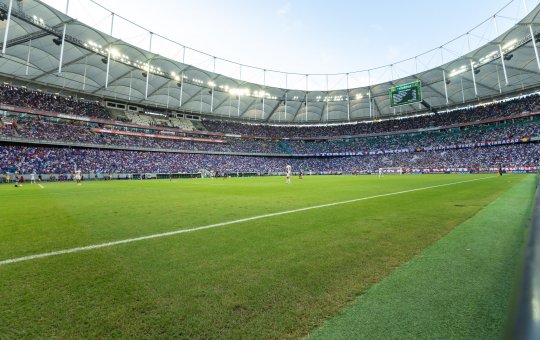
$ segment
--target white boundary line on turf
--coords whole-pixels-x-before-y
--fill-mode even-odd
[[[271,217],[289,214],[316,209],[356,202],[377,198],[396,195],[425,190],[441,187],[494,178],[498,176],[491,176],[450,183],[435,185],[421,188],[411,189],[395,192],[376,195],[348,200],[338,202],[323,204],[291,210],[261,215],[230,221],[207,225],[188,229],[184,229],[132,238],[97,244],[60,250],[38,254],[3,260],[0,261],[0,266],[13,263],[27,261],[47,257],[84,251],[114,246],[122,244],[163,237],[214,228],[250,221]]]

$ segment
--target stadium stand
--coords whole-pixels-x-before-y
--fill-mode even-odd
[[[475,122],[529,112],[535,112],[540,106],[540,95],[536,94],[528,97],[472,108],[468,108],[437,114],[428,114],[420,117],[391,119],[380,121],[373,121],[364,123],[316,126],[283,126],[255,124],[250,124],[221,120],[205,119],[204,123],[208,130],[212,131],[253,136],[276,137],[312,137],[335,136],[344,136],[401,131],[449,126]]]
[[[149,126],[156,125],[154,120],[152,117],[145,115],[141,115],[136,113],[126,112],[127,117],[132,123],[145,126]]]
[[[45,173],[69,171],[69,159],[90,172],[196,172],[202,169],[234,172],[277,173],[281,171],[285,162],[293,162],[294,168],[317,173],[371,173],[380,167],[399,166],[408,171],[419,169],[465,169],[475,171],[496,167],[500,164],[510,167],[535,167],[538,163],[538,148],[535,142],[540,136],[540,124],[535,114],[540,102],[540,96],[535,94],[527,97],[435,115],[365,123],[301,127],[247,124],[235,122],[208,120],[203,122],[210,133],[218,133],[210,138],[206,135],[199,136],[190,120],[125,112],[133,126],[123,126],[110,120],[100,121],[83,121],[70,119],[66,116],[61,118],[16,112],[5,112],[1,120],[0,137],[3,141],[0,168],[3,172],[17,169],[23,172],[36,171]],[[2,102],[44,111],[90,116],[102,119],[110,118],[107,110],[100,104],[4,85]],[[58,146],[47,148],[31,146],[44,143]],[[157,130],[166,125],[179,130]],[[250,137],[232,137],[231,133]],[[186,135],[187,131],[195,131],[193,136]],[[67,146],[85,149],[65,148]]]
[[[12,145],[0,145],[0,152],[3,172],[18,170],[23,173],[64,174],[72,172],[74,163],[88,173],[189,173],[198,172],[202,169],[237,173],[277,174],[282,172],[285,164],[290,163],[294,169],[301,169],[306,173],[320,174],[365,173],[376,173],[378,168],[398,165],[410,172],[420,171],[425,172],[475,172],[493,170],[503,163],[507,169],[524,170],[538,163],[540,148],[537,144],[530,143],[525,145],[511,145],[414,153],[402,153],[348,157],[328,157],[290,158],[218,155],[152,152],[117,150],[107,150],[87,148],[43,147]]]
[[[168,135],[159,135],[160,138],[129,136],[115,134],[94,132],[98,125],[66,120],[53,120],[31,115],[24,115],[15,120],[10,115],[11,124],[0,130],[0,136],[8,136],[25,138],[29,141],[41,140],[80,143],[90,143],[100,145],[111,145],[119,147],[134,147],[157,148],[188,151],[193,150],[221,152],[252,153],[257,154],[263,153],[290,155],[308,154],[313,155],[325,153],[345,153],[365,151],[380,151],[401,150],[414,151],[420,148],[448,147],[454,145],[462,145],[485,142],[495,142],[534,137],[540,135],[540,123],[536,120],[526,120],[512,123],[478,126],[470,126],[465,129],[450,129],[410,134],[364,137],[334,140],[290,140],[250,139],[230,138],[219,140],[226,143],[206,143],[183,140],[174,140]]]
[[[189,131],[193,131],[196,129],[195,128],[191,120],[176,118],[170,118],[171,126],[178,128],[182,130]]]
[[[98,102],[82,100],[76,98],[63,96],[61,95],[43,92],[38,90],[32,90],[21,87],[12,86],[4,83],[0,87],[0,95],[2,103],[7,104],[53,112],[63,113],[81,116],[89,116],[98,118],[109,119],[110,115],[107,109]]]

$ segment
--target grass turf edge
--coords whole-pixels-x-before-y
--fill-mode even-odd
[[[536,180],[534,176],[527,176],[474,216],[457,227],[445,237],[433,244],[415,258],[400,267],[386,278],[372,287],[339,314],[311,333],[310,339],[397,339],[443,339],[498,338],[502,336],[522,253],[522,248],[530,218]]]

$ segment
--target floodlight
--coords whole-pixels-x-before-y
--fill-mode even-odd
[[[121,56],[120,52],[115,48],[110,48],[109,51],[111,55],[113,58],[117,58],[117,57]]]
[[[504,45],[503,45],[502,49],[504,50],[505,49],[514,47],[515,43],[516,45],[517,39],[512,39],[512,40]]]
[[[58,46],[60,46],[62,44],[62,40],[58,37],[56,37],[52,39],[54,43]]]
[[[462,73],[466,71],[467,69],[466,65],[462,65],[461,67],[453,70],[449,73],[449,77],[452,77]]]

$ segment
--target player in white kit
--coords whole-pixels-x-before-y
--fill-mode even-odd
[[[30,177],[30,180],[31,184],[35,184],[35,172],[33,172]]]
[[[292,173],[292,169],[291,165],[287,164],[286,167],[286,184],[290,184],[291,180]]]
[[[74,177],[77,184],[80,185],[82,176],[81,175],[81,171],[80,169],[75,171],[75,175]]]

